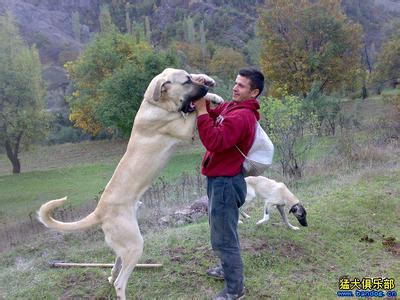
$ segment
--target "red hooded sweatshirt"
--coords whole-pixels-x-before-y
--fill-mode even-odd
[[[256,121],[260,118],[257,110],[261,107],[256,99],[249,99],[239,102],[232,101],[224,103],[211,110],[207,102],[207,108],[208,114],[200,115],[197,120],[197,124],[200,138],[204,146],[207,150],[203,159],[202,166],[202,174],[209,177],[220,176],[235,176],[241,172],[244,158],[235,146],[236,144],[246,156],[253,143],[255,137]]]

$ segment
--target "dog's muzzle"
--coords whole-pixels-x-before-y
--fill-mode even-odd
[[[208,91],[208,86],[204,85],[199,85],[199,87],[200,88],[196,89],[196,92],[192,94],[189,94],[183,101],[181,106],[179,110],[180,111],[184,113],[191,113],[195,111],[194,101],[195,103],[195,101],[200,99],[206,95]]]

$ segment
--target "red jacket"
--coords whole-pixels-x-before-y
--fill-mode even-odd
[[[212,110],[207,103],[207,109],[209,114],[200,115],[197,120],[197,124],[200,138],[202,143],[207,150],[203,159],[202,166],[202,174],[206,176],[234,176],[240,173],[241,171],[244,158],[235,146],[236,144],[246,156],[253,143],[255,136],[256,121],[259,120],[259,114],[257,110],[261,107],[256,99],[249,99],[239,102],[226,102],[218,106]]]

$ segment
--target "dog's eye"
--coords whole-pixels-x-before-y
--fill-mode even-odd
[[[182,84],[190,84],[192,81],[190,77],[186,78],[188,79]]]

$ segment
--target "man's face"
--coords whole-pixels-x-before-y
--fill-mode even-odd
[[[235,84],[233,88],[232,99],[235,101],[239,102],[247,99],[254,98],[258,95],[259,91],[260,90],[256,89],[252,90],[250,84],[250,80],[249,78],[238,75],[236,79]]]

